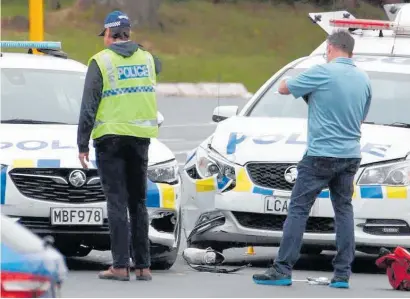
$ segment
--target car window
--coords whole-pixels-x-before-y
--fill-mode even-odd
[[[368,116],[366,121],[381,124],[390,124],[396,122],[410,123],[410,88],[410,75],[406,74],[379,72],[367,72],[370,78],[372,87],[372,101]],[[259,117],[278,117],[307,118],[308,110],[307,105],[302,98],[295,99],[292,95],[281,95],[277,93],[278,87],[281,80],[288,77],[294,77],[306,69],[290,69],[283,74],[279,79],[275,81],[257,101],[245,114],[246,116]]]
[[[1,224],[1,242],[15,250],[21,253],[35,253],[39,252],[44,251],[44,247],[42,239],[37,236],[21,225],[15,222],[10,218],[0,214]]]
[[[1,71],[1,120],[4,121],[16,119],[20,119],[49,122],[58,122],[70,124],[77,124],[80,110],[82,94],[84,86],[85,73],[81,72],[27,69],[3,69]]]

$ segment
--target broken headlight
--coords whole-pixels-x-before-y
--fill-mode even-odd
[[[196,166],[198,174],[203,178],[207,178],[209,177],[216,176],[219,188],[224,189],[233,183],[235,183],[236,177],[235,169],[234,165],[223,157],[214,151],[210,149],[204,149],[199,146],[197,153],[197,157]]]

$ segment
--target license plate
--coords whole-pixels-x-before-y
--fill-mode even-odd
[[[266,198],[265,196],[265,213],[280,214],[285,215],[288,213],[288,209],[290,201],[290,199],[288,198],[283,198],[271,196],[267,196]]]
[[[102,208],[51,208],[51,221],[52,225],[103,225],[103,212]]]

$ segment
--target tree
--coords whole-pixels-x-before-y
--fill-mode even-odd
[[[109,10],[118,9],[122,11],[128,15],[133,23],[133,25],[139,27],[143,26],[147,26],[153,28],[158,27],[160,24],[158,15],[158,11],[163,0],[77,0],[76,5],[82,9],[87,9],[94,5],[105,11]]]
[[[57,10],[61,8],[61,4],[59,0],[49,0],[49,6],[51,10]]]

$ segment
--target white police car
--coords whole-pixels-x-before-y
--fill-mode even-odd
[[[290,196],[296,177],[296,166],[302,157],[306,148],[307,120],[307,105],[300,99],[278,94],[278,83],[286,77],[293,77],[314,65],[325,63],[324,54],[327,46],[325,42],[308,56],[293,61],[274,74],[259,90],[238,114],[237,106],[216,107],[212,120],[219,123],[214,133],[189,155],[183,173],[184,196],[182,203],[183,222],[186,229],[188,246],[203,248],[210,246],[218,250],[234,247],[252,246],[278,246],[281,240],[283,224],[287,214]],[[397,14],[396,22],[359,20],[344,11],[310,14],[311,19],[329,34],[336,27],[348,26],[356,41],[354,59],[357,65],[367,71],[371,80],[373,91],[372,105],[366,123],[362,127],[362,164],[355,180],[355,191],[353,197],[357,249],[364,252],[377,252],[380,246],[391,247],[402,246],[410,249],[410,29],[410,5],[385,6],[386,11],[392,20]],[[302,252],[318,254],[325,249],[333,249],[335,244],[334,214],[328,190],[323,190],[314,204],[307,224]],[[368,30],[359,28],[384,29],[380,30]]]
[[[1,162],[0,196],[2,213],[17,219],[23,225],[40,236],[47,235],[54,235],[56,247],[67,256],[85,256],[92,250],[110,250],[110,243],[105,200],[95,165],[95,155],[91,145],[89,170],[83,170],[78,160],[78,150],[76,145],[77,125],[85,76],[87,68],[84,64],[67,58],[60,50],[61,42],[1,42],[1,48],[31,48],[38,49],[43,55],[20,53],[2,53],[0,58],[1,78]],[[179,202],[181,195],[181,187],[177,164],[173,152],[157,139],[152,139],[149,151],[149,161],[147,201],[150,217],[149,235],[151,242],[151,249],[153,268],[169,268],[174,264],[179,246],[180,232]],[[163,117],[159,113],[159,122],[163,123]]]

